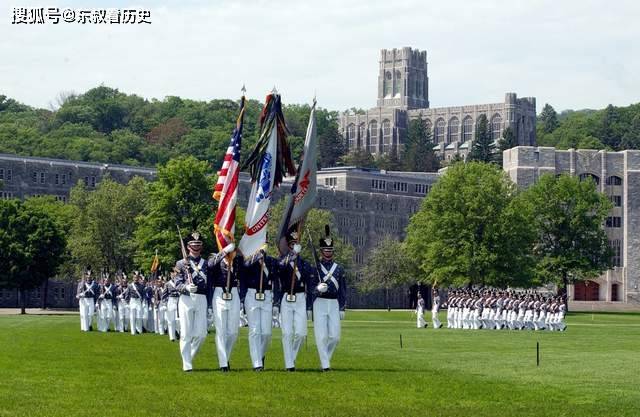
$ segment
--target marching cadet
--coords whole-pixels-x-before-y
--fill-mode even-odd
[[[301,251],[298,233],[294,231],[285,236],[289,247],[289,252],[280,258],[280,296],[276,303],[280,311],[284,359],[286,371],[295,372],[295,360],[304,339],[307,335],[307,320],[311,320],[312,316],[311,305],[307,306],[307,288],[312,277],[315,273],[313,268],[298,255]]]
[[[166,325],[166,319],[167,301],[164,295],[164,277],[160,276],[156,282],[154,297],[155,302],[154,305],[155,307],[154,312],[156,334],[165,335]]]
[[[439,312],[441,304],[441,299],[439,294],[439,290],[437,288],[433,288],[432,293],[432,311],[431,309],[432,317],[432,323],[434,329],[438,329],[442,327],[442,323],[439,319]]]
[[[179,272],[176,278],[175,288],[180,294],[178,309],[180,328],[180,350],[182,358],[184,371],[190,372],[193,366],[192,361],[207,336],[207,315],[213,314],[211,307],[211,297],[213,278],[213,266],[224,256],[234,250],[235,246],[231,244],[218,254],[213,256],[207,261],[201,257],[203,243],[198,232],[192,232],[181,245],[187,244],[188,255],[176,263],[176,268]]]
[[[276,296],[279,272],[279,265],[276,259],[267,255],[262,249],[257,255],[250,259],[245,259],[240,273],[240,297],[243,303],[247,318],[249,330],[248,334],[250,355],[254,371],[262,371],[264,367],[264,360],[272,335],[272,316],[277,313],[278,308],[273,306],[273,301]]]
[[[108,332],[112,322],[114,323],[114,330],[116,326],[114,313],[117,309],[116,300],[116,287],[111,283],[109,273],[105,271],[103,283],[100,287],[100,294],[98,298],[99,310],[98,330],[102,332]]]
[[[134,274],[133,281],[127,293],[130,313],[130,329],[132,335],[138,334],[142,334],[143,330],[143,311],[145,292],[145,286],[143,280],[144,279],[142,275],[136,271]]]
[[[129,330],[128,321],[130,313],[129,314],[128,295],[128,286],[126,274],[123,272],[120,282],[117,289],[117,296],[116,296],[118,304],[117,313],[118,318],[117,323],[117,330],[120,332],[125,332]]]
[[[346,282],[344,269],[338,263],[333,260],[334,252],[333,241],[330,235],[329,225],[325,225],[325,237],[321,239],[319,245],[321,257],[316,274],[311,275],[310,288],[310,299],[313,310],[314,333],[322,371],[329,371],[331,358],[339,342],[341,333],[340,322],[345,317],[346,297]]]
[[[176,333],[178,321],[177,312],[178,314],[178,301],[180,297],[180,293],[176,287],[176,281],[179,271],[175,269],[170,272],[170,278],[164,287],[163,294],[163,299],[166,299],[166,318],[169,337],[172,342],[176,342]]]
[[[153,281],[145,278],[144,281],[143,313],[143,328],[145,332],[154,332],[155,328],[154,323],[154,313],[153,308],[154,290]]]
[[[425,303],[423,298],[422,297],[421,292],[418,292],[417,294],[416,313],[415,311],[417,318],[417,328],[426,328],[427,324],[424,318],[424,313]]]
[[[79,301],[79,306],[81,325],[81,331],[92,331],[92,322],[95,309],[95,305],[98,295],[99,289],[97,284],[92,277],[91,272],[91,267],[87,266],[85,277],[78,285],[76,297]]]
[[[209,258],[209,265],[212,270],[213,284],[213,313],[216,332],[216,347],[220,370],[225,373],[230,370],[229,360],[238,335],[239,330],[241,303],[239,293],[239,274],[244,258],[235,251],[235,246],[232,242],[220,252]]]

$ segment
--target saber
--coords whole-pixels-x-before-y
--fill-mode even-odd
[[[181,248],[182,255],[183,257],[184,265],[187,275],[187,279],[189,284],[193,284],[193,281],[191,273],[188,266],[188,259],[186,250],[183,239],[181,235],[181,232],[178,225],[176,225],[176,227],[178,231]]]

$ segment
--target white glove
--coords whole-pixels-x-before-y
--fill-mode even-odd
[[[340,311],[339,314],[340,320],[344,320],[345,316],[345,311]]]
[[[326,283],[322,282],[317,285],[316,289],[322,294],[326,293],[328,290],[328,286]]]
[[[187,286],[187,290],[191,293],[196,293],[198,288],[197,285],[193,284],[188,284]]]
[[[277,306],[273,306],[272,313],[272,315],[276,317],[278,316],[280,311],[279,312],[279,307]]]
[[[300,244],[294,244],[293,247],[293,251],[297,254],[299,254],[301,252],[302,248]]]
[[[213,309],[209,308],[207,311],[207,318],[210,320],[213,316]]]
[[[225,254],[228,254],[234,251],[235,249],[235,244],[233,243],[231,243],[222,249]]]
[[[244,310],[244,304],[245,303],[241,302],[240,307],[240,311],[243,312]]]
[[[312,312],[311,310],[307,310],[307,320],[312,320]]]

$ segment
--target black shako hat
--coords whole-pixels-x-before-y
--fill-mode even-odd
[[[319,246],[321,250],[333,250],[333,241],[330,235],[330,229],[329,225],[325,225],[325,237],[320,239],[320,243]]]

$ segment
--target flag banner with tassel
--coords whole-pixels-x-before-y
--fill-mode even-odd
[[[247,257],[253,256],[266,245],[267,226],[269,219],[269,211],[274,189],[279,186],[286,174],[295,175],[296,171],[292,160],[291,153],[287,139],[287,129],[282,111],[280,95],[274,92],[267,96],[265,104],[260,117],[260,136],[254,148],[243,166],[248,168],[251,176],[252,186],[245,219],[245,232],[238,246],[243,255]]]
[[[150,269],[152,276],[155,279],[157,277],[157,273],[159,269],[160,265],[160,261],[159,259],[158,252],[156,249],[154,258]]]
[[[311,110],[303,150],[295,180],[292,185],[290,193],[287,197],[287,202],[285,208],[285,214],[280,224],[278,238],[278,247],[281,254],[285,254],[289,251],[287,243],[286,236],[293,231],[297,231],[299,235],[303,226],[304,221],[308,212],[314,205],[317,194],[317,146],[316,119],[315,112],[316,104],[315,99]]]
[[[222,167],[218,173],[218,180],[214,187],[213,198],[219,203],[214,222],[214,233],[219,251],[234,241],[237,196],[239,181],[241,144],[242,138],[243,122],[245,110],[245,98],[244,93],[241,99],[240,110],[236,125],[231,137],[230,144],[225,155]]]

